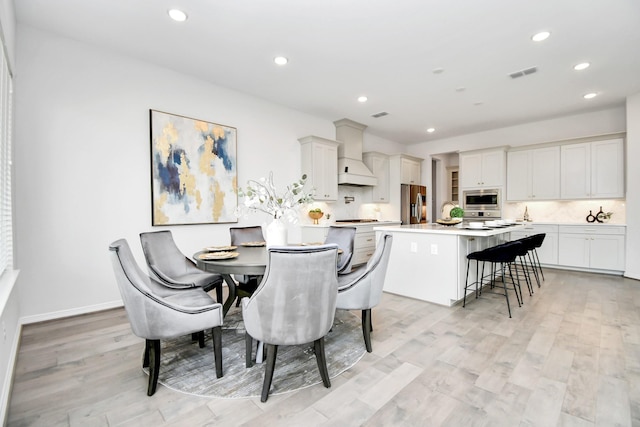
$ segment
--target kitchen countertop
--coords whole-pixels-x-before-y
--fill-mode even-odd
[[[379,220],[381,221],[363,222],[344,222],[334,223],[336,222],[328,223],[323,223],[315,225],[313,224],[302,224],[301,227],[326,228],[330,226],[371,226],[373,227],[383,225],[381,226],[385,226],[397,224],[397,225],[401,224],[401,220]]]
[[[378,226],[374,227],[374,231],[386,231],[391,232],[414,233],[437,234],[449,235],[483,237],[493,236],[524,229],[526,224],[520,223],[505,227],[485,229],[479,229],[479,230],[463,228],[462,224],[452,226],[448,226],[432,223],[429,224],[414,224],[394,226]]]
[[[590,223],[585,221],[581,222],[572,222],[566,221],[568,222],[550,221],[532,221],[528,222],[524,222],[521,224],[528,225],[564,225],[587,226],[627,226],[623,223],[611,223],[613,222],[605,223],[600,223],[596,222]]]

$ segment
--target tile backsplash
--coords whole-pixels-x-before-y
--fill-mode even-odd
[[[544,201],[509,203],[505,203],[503,207],[503,218],[507,218],[522,219],[526,207],[528,211],[531,221],[538,222],[571,223],[587,223],[586,218],[591,210],[594,216],[599,212],[601,205],[604,212],[614,212],[608,223],[613,224],[626,224],[626,204],[624,200],[611,200],[587,200],[565,201]]]

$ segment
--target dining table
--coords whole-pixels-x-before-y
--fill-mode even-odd
[[[193,258],[198,268],[208,272],[220,274],[228,287],[228,296],[223,305],[223,316],[225,316],[233,304],[237,296],[237,284],[231,275],[245,275],[258,276],[258,284],[266,269],[268,255],[268,251],[265,245],[259,246],[247,246],[239,245],[226,252],[233,254],[238,254],[233,257],[217,259],[202,259],[213,252],[207,250],[203,250],[194,254]]]

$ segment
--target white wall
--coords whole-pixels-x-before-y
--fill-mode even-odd
[[[626,183],[627,187],[627,229],[626,252],[626,267],[625,276],[640,280],[640,264],[638,261],[640,258],[640,214],[640,191],[638,184],[640,181],[640,168],[637,167],[637,160],[640,159],[640,92],[627,98],[626,118],[627,122],[627,144],[626,161],[627,179]]]
[[[238,129],[238,176],[240,186],[273,170],[276,182],[285,185],[300,177],[300,151],[298,138],[311,134],[329,138],[336,137],[333,123],[279,107],[242,94],[207,84],[196,79],[31,28],[19,26],[17,40],[16,117],[15,136],[17,262],[22,271],[18,284],[22,294],[21,311],[25,323],[119,304],[120,299],[108,258],[108,244],[119,237],[127,238],[139,262],[144,263],[137,233],[152,230],[150,210],[149,108],[233,126]],[[170,227],[180,248],[189,255],[207,245],[229,243],[228,224]],[[257,216],[241,221],[240,225],[261,224],[267,218]]]
[[[0,424],[4,424],[6,420],[7,410],[11,387],[13,369],[17,352],[20,331],[19,316],[19,290],[16,284],[17,271],[5,271],[0,277],[0,328],[3,332],[0,336]],[[13,71],[15,64],[14,58],[15,46],[15,18],[12,0],[0,0],[0,24],[2,28],[2,40],[8,55],[9,65]]]

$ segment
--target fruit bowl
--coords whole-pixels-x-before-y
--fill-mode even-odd
[[[313,224],[317,225],[318,224],[318,220],[323,217],[324,213],[323,212],[311,211],[308,213],[309,217],[313,219]]]

